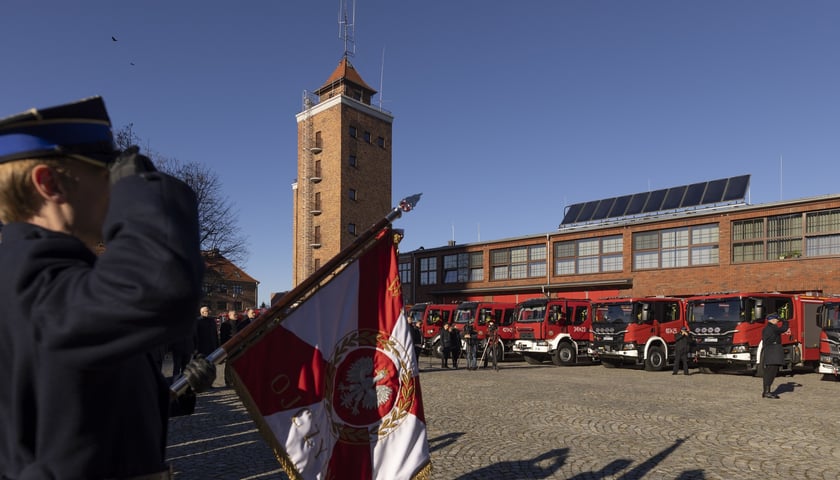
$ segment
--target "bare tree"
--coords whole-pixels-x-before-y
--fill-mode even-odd
[[[196,162],[183,163],[174,158],[166,157],[148,147],[148,143],[141,144],[141,139],[133,132],[133,124],[129,124],[116,132],[115,140],[120,150],[132,145],[141,146],[141,151],[151,159],[159,170],[182,180],[194,190],[197,196],[201,249],[208,252],[214,250],[235,264],[244,264],[249,256],[247,239],[242,233],[237,223],[238,213],[229,199],[223,194],[221,181],[216,173],[203,164]]]

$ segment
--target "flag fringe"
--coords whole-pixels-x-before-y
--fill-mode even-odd
[[[431,480],[431,473],[432,469],[431,462],[427,462],[412,478],[412,480]]]

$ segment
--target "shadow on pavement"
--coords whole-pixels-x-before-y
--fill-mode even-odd
[[[488,478],[499,479],[542,479],[556,475],[557,471],[565,464],[569,456],[569,448],[551,450],[532,459],[515,461],[505,461],[496,463],[457,477],[458,480],[484,479]],[[676,439],[674,443],[655,455],[629,470],[624,471],[634,463],[631,459],[616,459],[600,470],[579,473],[568,480],[602,480],[608,478],[615,478],[619,480],[640,480],[650,473],[665,459],[684,443],[687,439]],[[701,480],[705,478],[702,470],[685,470],[675,480]],[[453,436],[452,440],[464,434],[459,433],[439,437],[435,440]],[[442,445],[436,445],[435,449],[442,448]]]
[[[552,450],[530,460],[518,461],[509,461],[501,462],[478,469],[456,478],[458,480],[481,479],[542,479],[551,476],[564,465],[568,454],[569,448],[564,448]]]

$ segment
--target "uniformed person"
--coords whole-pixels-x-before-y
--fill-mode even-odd
[[[170,479],[165,457],[169,401],[168,386],[149,353],[192,333],[204,267],[200,254],[195,193],[184,183],[160,172],[134,148],[120,154],[114,147],[110,121],[102,99],[95,97],[70,104],[27,112],[0,120],[0,220],[4,224],[0,255],[0,376],[0,479]]]
[[[762,332],[763,370],[763,387],[762,398],[779,399],[778,395],[770,391],[773,382],[780,368],[785,362],[781,335],[788,330],[788,322],[782,319],[776,314],[771,314],[766,317],[766,324]]]

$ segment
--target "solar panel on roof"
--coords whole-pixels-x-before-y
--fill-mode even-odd
[[[686,208],[696,206],[701,203],[702,197],[708,183],[709,182],[704,182],[700,183],[696,183],[688,186],[682,201],[681,206],[682,208]]]
[[[643,210],[643,213],[649,213],[661,210],[661,206],[667,192],[667,189],[662,189],[650,192],[649,198]]]
[[[578,217],[578,222],[583,222],[590,221],[594,212],[596,206],[598,202],[596,201],[591,201],[585,203]]]
[[[742,176],[730,178],[722,201],[730,201],[744,198],[745,197],[749,182],[749,175],[744,175]]]
[[[639,193],[632,195],[627,209],[624,215],[635,215],[641,213],[648,198],[649,194],[648,191],[644,193]]]
[[[615,201],[615,198],[601,200],[594,213],[593,212],[592,220],[598,220],[602,219],[607,218],[610,211]]]
[[[712,204],[721,202],[729,179],[720,179],[708,182],[708,186],[702,200],[701,204]]]
[[[615,198],[615,202],[613,203],[613,207],[609,213],[608,217],[611,218],[617,217],[624,216],[631,199],[632,195],[627,195]]]
[[[660,209],[664,210],[668,210],[680,208],[682,204],[684,194],[687,188],[686,186],[681,186],[668,189],[667,193],[663,202]]]
[[[582,204],[573,204],[567,208],[566,213],[563,220],[562,224],[567,224],[576,223],[579,213],[582,208]]]
[[[734,177],[657,190],[653,192],[640,193],[575,204],[567,207],[562,225],[642,214],[654,213],[663,210],[685,209],[702,205],[710,205],[723,202],[730,202],[744,199],[749,185],[750,175]]]

